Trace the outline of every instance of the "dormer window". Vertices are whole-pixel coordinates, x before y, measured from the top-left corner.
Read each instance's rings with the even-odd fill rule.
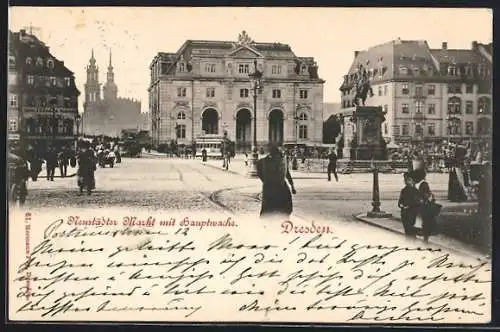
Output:
[[[484,64],[480,64],[478,68],[478,72],[481,77],[486,77],[487,75],[487,69],[485,65]]]
[[[301,69],[301,74],[307,74],[307,66],[304,64],[302,64]]]
[[[43,67],[44,63],[42,58],[40,57],[38,57],[36,62],[36,66],[41,67]]]
[[[186,70],[186,64],[184,62],[180,62],[178,68],[179,68],[179,72],[185,72]]]
[[[420,74],[420,69],[417,67],[413,67],[413,75],[415,76],[419,76]]]
[[[457,72],[457,68],[453,65],[450,65],[448,68],[448,75],[451,76],[456,76]]]
[[[54,61],[51,59],[47,61],[47,66],[49,69],[53,69],[54,67]]]
[[[31,58],[29,57],[27,57],[26,60],[26,64],[28,65],[32,65],[32,63],[33,63]]]
[[[404,66],[401,66],[399,69],[400,74],[404,75],[408,75],[408,68]]]
[[[65,77],[64,80],[66,88],[67,87],[69,87],[71,83],[71,81],[69,77]]]
[[[273,65],[272,68],[272,74],[275,75],[281,74],[281,66],[279,65]]]

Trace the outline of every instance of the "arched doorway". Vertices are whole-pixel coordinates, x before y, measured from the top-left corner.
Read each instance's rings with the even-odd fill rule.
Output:
[[[269,142],[273,142],[281,144],[283,143],[284,129],[284,121],[283,112],[278,109],[274,109],[270,112],[269,117]]]
[[[218,122],[219,118],[218,113],[215,109],[211,108],[209,108],[204,111],[202,115],[202,129],[205,133],[206,134],[218,134]]]
[[[238,152],[245,151],[250,151],[252,139],[251,134],[251,130],[252,116],[250,110],[246,109],[242,109],[237,112],[236,119],[236,148]]]

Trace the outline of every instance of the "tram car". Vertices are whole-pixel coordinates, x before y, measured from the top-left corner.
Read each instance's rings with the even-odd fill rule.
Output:
[[[203,149],[205,149],[207,153],[207,158],[218,159],[222,159],[222,143],[225,137],[221,135],[204,135],[196,138],[196,157],[201,158]],[[235,144],[232,142],[230,143],[233,145]],[[234,151],[234,149],[231,150]]]

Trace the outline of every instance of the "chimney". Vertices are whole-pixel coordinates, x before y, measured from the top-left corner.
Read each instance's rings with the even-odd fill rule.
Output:
[[[443,50],[447,50],[447,42],[442,42],[442,48]]]
[[[359,53],[359,51],[354,51],[354,57],[357,57]]]
[[[476,41],[472,41],[472,47],[471,45],[472,50],[477,50],[478,46],[478,42]]]

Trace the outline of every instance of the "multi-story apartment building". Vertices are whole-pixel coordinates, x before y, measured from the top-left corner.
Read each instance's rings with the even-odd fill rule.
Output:
[[[248,150],[251,146],[253,134],[253,116],[257,118],[257,139],[259,147],[272,140],[279,143],[301,144],[322,143],[323,81],[318,75],[318,66],[312,57],[296,57],[289,45],[278,43],[260,43],[252,41],[244,31],[237,42],[223,41],[199,41],[189,40],[175,53],[159,53],[150,64],[151,82],[149,89],[149,104],[153,145],[157,146],[169,143],[174,140],[181,144],[191,144],[200,136],[213,134],[221,135],[225,132],[231,140],[235,141],[238,150]],[[253,109],[253,91],[249,76],[254,70],[254,61],[257,61],[257,69],[263,73],[261,92],[257,95],[257,110]]]
[[[19,32],[9,32],[9,38],[11,53],[9,60],[9,79],[12,84],[9,90],[9,111],[13,112],[9,117],[9,131],[19,133],[23,144],[30,145],[43,153],[50,146],[58,147],[63,146],[71,146],[75,141],[76,120],[78,113],[78,100],[79,92],[75,86],[74,73],[64,66],[64,62],[57,59],[50,53],[49,47],[32,34],[28,34],[24,29]],[[13,82],[17,82],[17,88],[13,88]],[[17,108],[18,116],[13,113]]]
[[[354,84],[360,63],[367,70],[374,95],[366,100],[366,106],[382,106],[386,114],[386,120],[381,131],[385,139],[396,143],[411,142],[431,142],[445,139],[457,140],[488,136],[491,132],[492,54],[491,56],[491,44],[485,46],[474,41],[470,49],[449,49],[445,41],[440,49],[431,49],[426,41],[406,41],[398,39],[384,44],[372,47],[365,51],[356,51],[352,65],[340,89],[342,108],[353,107]]]
[[[20,94],[19,83],[19,72],[18,67],[19,65],[16,60],[16,55],[13,43],[9,43],[8,52],[8,84],[7,121],[7,136],[8,142],[12,142],[19,141],[20,137],[20,133],[19,126],[20,122],[19,99]]]

